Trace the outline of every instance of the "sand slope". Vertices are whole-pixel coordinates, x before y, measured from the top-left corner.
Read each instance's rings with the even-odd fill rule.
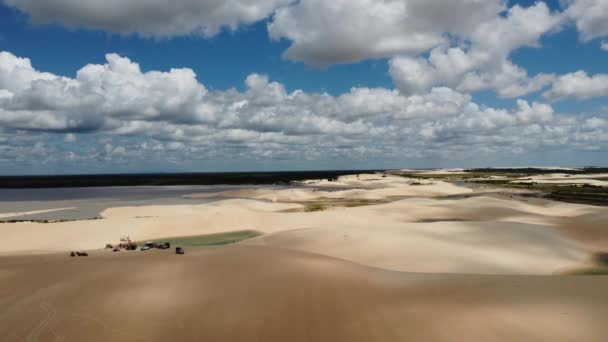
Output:
[[[129,235],[138,241],[164,237],[185,236],[242,230],[255,230],[267,234],[252,243],[313,252],[346,259],[367,265],[402,271],[459,273],[510,274],[550,274],[583,266],[587,263],[593,246],[600,248],[608,233],[601,218],[608,214],[605,208],[549,202],[540,205],[489,197],[475,197],[455,200],[439,200],[420,198],[408,199],[380,205],[351,208],[336,208],[326,211],[285,213],[284,209],[299,208],[299,204],[261,202],[256,200],[234,199],[193,206],[151,206],[109,209],[103,213],[105,219],[99,220],[50,224],[25,223],[0,225],[0,233],[5,238],[0,253],[20,254],[29,252],[63,251],[101,248],[107,243],[116,242],[121,235]],[[578,217],[586,218],[584,227],[576,225]],[[587,232],[593,232],[593,245],[587,242],[590,236]]]
[[[605,318],[608,314],[607,277],[554,277],[437,275],[403,274],[373,269],[321,256],[259,247],[229,246],[230,247],[190,249],[183,257],[160,251],[73,259],[64,255],[52,256],[6,257],[0,263],[0,336],[6,341],[340,341],[443,341],[447,340],[498,341],[607,341],[608,333]]]
[[[576,268],[586,261],[588,257],[586,250],[579,245],[563,237],[557,232],[542,226],[504,222],[438,222],[440,223],[396,225],[378,227],[360,226],[337,226],[331,229],[316,228],[287,231],[265,235],[243,243],[284,248],[319,253],[349,260],[371,266],[400,271],[438,273],[507,274],[549,274]]]
[[[162,238],[200,235],[243,230],[254,230],[267,234],[251,243],[311,252],[345,259],[366,265],[400,271],[489,274],[552,274],[587,266],[592,252],[608,250],[608,208],[523,198],[509,194],[498,197],[488,196],[494,189],[488,188],[472,197],[435,198],[437,194],[469,194],[473,190],[442,182],[430,182],[425,185],[415,185],[412,180],[397,176],[361,175],[340,178],[339,182],[361,185],[361,189],[330,191],[324,187],[281,190],[266,188],[217,194],[211,196],[243,197],[196,205],[162,205],[105,209],[100,220],[65,222],[51,224],[31,223],[14,223],[0,224],[0,235],[3,239],[0,249],[0,255],[98,249],[109,243],[117,243],[120,236],[127,235],[138,241]],[[384,198],[399,195],[407,198],[389,203],[350,208],[335,208],[314,212],[290,212],[304,207],[296,203],[323,198]]]
[[[267,188],[251,189],[194,195],[186,196],[192,198],[205,198],[214,197],[237,198],[264,200],[275,202],[303,202],[321,199],[341,199],[380,200],[395,197],[413,197],[428,198],[445,196],[469,194],[473,192],[471,189],[454,185],[446,182],[437,182],[406,180],[402,178],[397,181],[392,180],[398,177],[392,177],[388,180],[382,180],[383,183],[375,183],[371,185],[367,185],[363,181],[356,183],[362,189],[356,189],[332,191],[330,188],[337,185],[334,183],[323,184],[325,183],[313,184],[322,187],[316,188],[297,188],[280,190],[276,190]],[[356,184],[343,181],[337,184],[353,186]],[[392,184],[389,186],[384,186],[387,184]]]
[[[514,180],[513,182],[524,183],[556,184],[567,185],[582,185],[584,184],[602,187],[608,187],[608,174],[600,174],[602,173],[594,174],[572,175],[556,173],[551,174],[535,175]]]

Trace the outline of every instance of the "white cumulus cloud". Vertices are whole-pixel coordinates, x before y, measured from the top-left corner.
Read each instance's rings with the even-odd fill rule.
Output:
[[[587,99],[595,97],[604,97],[608,96],[608,75],[604,74],[599,74],[590,76],[584,71],[576,71],[578,72],[562,75],[556,80],[548,91],[544,93],[544,97],[554,100],[561,100],[566,98]]]
[[[518,100],[513,108],[492,108],[475,103],[470,95],[448,87],[432,87],[426,92],[407,94],[396,89],[358,87],[339,95],[293,91],[261,74],[252,74],[245,79],[246,90],[209,91],[190,69],[173,69],[166,71],[143,71],[136,62],[114,54],[107,54],[105,64],[89,64],[80,69],[74,78],[61,77],[34,69],[28,60],[4,52],[2,67],[24,77],[1,77],[0,104],[0,162],[5,166],[17,163],[80,163],[94,166],[102,164],[123,165],[135,163],[140,166],[153,160],[178,164],[198,160],[252,160],[279,163],[291,163],[324,160],[391,160],[397,162],[417,158],[434,158],[463,161],[484,156],[507,155],[555,150],[564,151],[592,148],[596,151],[608,150],[608,129],[605,115],[597,112],[595,116],[559,114],[547,103]],[[78,133],[78,144],[65,144],[74,139]],[[81,139],[84,133],[91,137]]]
[[[354,62],[370,58],[390,57],[396,54],[417,54],[428,50],[447,40],[445,33],[466,38],[476,28],[476,23],[485,21],[498,15],[504,8],[503,0],[454,0],[450,1],[436,0],[336,0],[332,1],[316,0],[302,0],[293,5],[278,9],[268,28],[271,37],[275,39],[287,38],[293,45],[284,53],[287,58],[315,65],[323,65]]]
[[[80,27],[103,30],[121,34],[130,34],[135,33],[145,36],[166,37],[191,34],[200,34],[206,36],[212,36],[216,34],[224,27],[234,30],[241,25],[250,24],[266,18],[277,8],[293,1],[291,0],[191,0],[102,0],[4,0],[6,4],[13,6],[24,12],[29,14],[35,23],[58,23],[71,27]]]
[[[608,0],[565,0],[565,2],[568,6],[566,13],[575,23],[581,35],[581,38],[585,41],[608,35]]]
[[[553,75],[541,74],[530,77],[525,69],[513,64],[508,58],[512,51],[525,46],[536,46],[541,35],[556,27],[561,21],[560,15],[551,13],[545,3],[537,3],[536,5],[526,8],[515,6],[510,9],[505,17],[496,17],[477,26],[473,31],[469,42],[464,46],[440,46],[433,49],[428,58],[405,56],[395,57],[390,62],[390,72],[397,86],[406,94],[428,91],[431,87],[443,85],[467,92],[483,90],[495,90],[501,97],[514,98],[539,90],[553,81]]]

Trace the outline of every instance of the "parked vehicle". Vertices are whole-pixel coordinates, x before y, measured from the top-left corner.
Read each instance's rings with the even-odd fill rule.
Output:
[[[170,249],[171,247],[170,243],[168,242],[166,242],[166,243],[158,245],[157,246],[156,248],[161,249]]]
[[[176,247],[176,254],[181,255],[185,254],[185,252],[182,247]]]
[[[126,250],[130,251],[134,251],[137,250],[137,244],[133,243],[129,243],[128,245],[127,243]]]
[[[146,251],[151,249],[151,247],[147,245],[145,245],[141,247],[141,251]]]

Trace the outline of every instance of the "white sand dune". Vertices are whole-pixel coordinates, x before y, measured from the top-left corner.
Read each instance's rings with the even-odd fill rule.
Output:
[[[604,320],[608,312],[605,290],[608,277],[547,276],[588,266],[592,251],[608,251],[608,208],[523,198],[489,187],[472,190],[444,182],[420,181],[392,176],[364,175],[339,178],[337,183],[357,189],[331,191],[336,182],[312,181],[306,184],[317,187],[276,190],[264,188],[214,194],[227,199],[198,205],[163,205],[111,208],[102,213],[103,219],[46,224],[33,222],[0,224],[0,321],[0,336],[7,340],[167,341],[172,340],[247,341],[397,341],[410,340],[433,341],[460,340],[485,341],[606,341],[608,334]],[[258,230],[265,235],[230,246],[188,248],[185,256],[166,251],[114,253],[98,249],[126,234],[137,240],[219,233],[240,230]],[[403,198],[388,203],[313,212],[300,211],[309,200],[382,199]],[[67,253],[47,254],[71,250],[93,250],[88,258],[68,258]]]
[[[330,188],[341,187],[351,187],[363,189],[385,188],[390,187],[399,187],[408,186],[417,181],[409,178],[388,174],[380,173],[367,174],[362,174],[341,176],[336,180],[330,181],[326,179],[316,180],[309,180],[300,182],[297,184],[319,187],[326,187]],[[430,184],[433,182],[419,182],[425,184]]]
[[[223,197],[228,198],[241,198],[265,200],[276,202],[296,202],[311,201],[320,199],[381,200],[396,197],[433,197],[469,194],[474,191],[468,188],[441,181],[414,180],[397,176],[383,176],[379,174],[363,174],[358,176],[342,176],[335,183],[324,180],[307,181],[302,183],[310,187],[279,190],[264,188],[189,195],[188,197],[197,198]],[[336,191],[331,191],[331,187],[352,187],[356,189]]]
[[[437,175],[452,174],[461,174],[466,173],[466,169],[462,168],[448,168],[444,169],[401,169],[397,171],[402,172],[421,174],[433,174]]]
[[[550,174],[535,175],[528,177],[534,180],[559,180],[582,179],[589,179],[608,178],[608,173],[586,174],[571,174],[553,173]]]
[[[518,274],[549,274],[578,267],[587,260],[588,255],[584,247],[564,237],[556,231],[543,226],[504,222],[439,222],[426,224],[416,223],[392,225],[335,226],[331,228],[316,228],[285,231],[256,238],[245,242],[249,244],[292,249],[323,254],[375,267],[401,271],[428,273]]]
[[[510,179],[512,183],[521,183],[528,184],[532,183],[545,184],[568,185],[590,185],[604,187],[608,186],[608,174],[604,173],[592,174],[574,174],[552,173],[550,174],[533,175],[514,179]]]
[[[540,170],[555,171],[580,171],[581,169],[582,168],[571,167],[549,166],[515,166],[511,167],[507,167],[489,168],[492,169],[535,169]]]
[[[608,179],[607,181],[595,179],[581,178],[574,179],[569,178],[561,179],[543,179],[541,178],[531,179],[525,178],[527,179],[515,180],[511,181],[511,183],[520,183],[529,184],[533,183],[544,184],[569,185],[589,185],[603,187],[608,187]]]
[[[608,249],[608,231],[605,226],[608,216],[608,208],[540,200],[531,201],[507,196],[500,198],[481,195],[498,190],[490,188],[475,190],[477,196],[457,199],[437,199],[449,194],[472,194],[473,190],[444,182],[429,182],[419,185],[410,179],[394,176],[384,177],[380,174],[342,177],[339,181],[349,184],[362,184],[361,189],[330,191],[323,187],[280,190],[265,188],[210,194],[228,199],[199,205],[170,205],[112,208],[105,210],[101,220],[66,222],[50,224],[34,223],[14,223],[0,224],[0,233],[3,237],[0,254],[15,254],[100,248],[126,234],[137,240],[201,235],[242,230],[256,230],[267,235],[248,243],[313,252],[390,270],[425,272],[502,274],[550,274],[585,265],[592,251]],[[350,208],[338,207],[316,212],[293,212],[304,207],[300,204],[311,200],[386,199],[404,198],[383,204]],[[371,181],[387,186],[364,188]]]
[[[75,249],[97,249],[123,235],[129,235],[134,239],[145,240],[163,237],[190,236],[248,229],[266,233],[261,239],[246,242],[312,252],[345,259],[372,266],[402,271],[457,273],[510,274],[549,274],[586,265],[591,250],[580,237],[564,227],[580,216],[606,215],[606,208],[550,202],[540,205],[487,197],[475,197],[456,200],[439,200],[424,198],[407,199],[380,205],[351,208],[338,208],[316,212],[281,212],[287,209],[297,209],[301,205],[289,203],[274,203],[243,199],[233,199],[193,206],[151,206],[107,209],[103,214],[103,220],[46,224],[1,224],[0,232],[5,237],[1,252],[19,254],[36,251],[63,251]],[[606,236],[606,231],[600,228],[601,222],[588,222],[587,230],[596,229],[601,236]]]

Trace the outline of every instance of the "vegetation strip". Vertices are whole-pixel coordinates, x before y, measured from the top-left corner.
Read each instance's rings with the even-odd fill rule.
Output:
[[[510,169],[502,170],[490,169],[486,170],[482,169],[473,170],[462,173],[428,174],[412,172],[398,174],[405,178],[462,182],[470,184],[485,185],[504,188],[535,191],[527,195],[528,196],[550,199],[565,202],[594,205],[608,206],[608,187],[604,187],[585,184],[556,184],[533,182],[526,183],[524,178],[534,174],[548,174],[557,172],[561,173],[576,174],[589,174],[591,179],[593,179],[593,174],[589,172],[605,172],[606,169],[593,168],[580,171],[574,171],[523,169]],[[502,177],[507,179],[495,179],[491,177]]]
[[[189,247],[200,246],[217,246],[231,244],[256,237],[262,235],[260,232],[249,230],[238,231],[223,233],[203,235],[186,237],[177,237],[162,239],[155,239],[156,241],[164,243],[164,242],[168,242],[173,246]],[[140,241],[138,244],[145,243]]]
[[[93,217],[95,218],[81,219],[43,219],[39,220],[31,219],[0,219],[0,224],[15,223],[36,223],[49,224],[56,223],[69,222],[86,221],[99,220],[104,219],[101,217]]]
[[[608,253],[596,253],[593,258],[594,266],[582,269],[572,271],[567,274],[572,275],[608,275]]]

